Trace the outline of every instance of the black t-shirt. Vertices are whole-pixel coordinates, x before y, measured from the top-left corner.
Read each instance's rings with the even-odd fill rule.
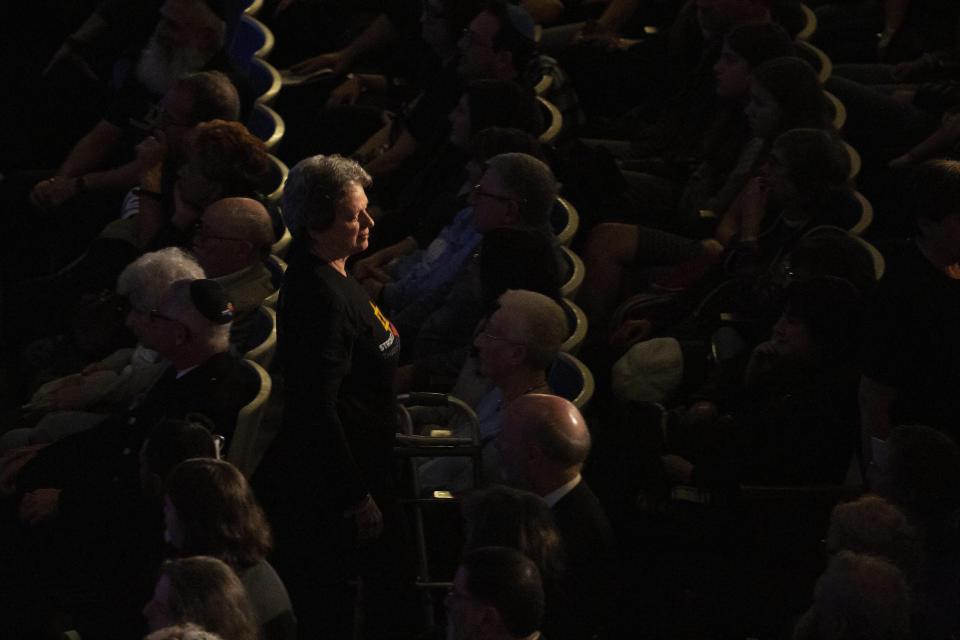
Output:
[[[893,424],[920,423],[942,429],[957,437],[960,433],[958,418],[960,414],[960,280],[952,279],[925,258],[913,241],[895,245],[885,256],[887,260],[886,273],[872,302],[864,338],[863,361],[863,374],[898,390],[892,414]]]
[[[292,260],[282,284],[278,305],[278,354],[284,374],[286,397],[283,429],[271,454],[274,472],[285,466],[283,473],[323,504],[340,508],[357,503],[367,491],[377,492],[386,480],[395,431],[394,406],[394,379],[400,348],[399,335],[355,279],[338,273],[332,266],[310,255],[299,255]]]

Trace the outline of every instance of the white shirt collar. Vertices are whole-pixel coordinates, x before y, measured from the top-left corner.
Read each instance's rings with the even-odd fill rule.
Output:
[[[569,493],[581,482],[582,478],[581,474],[578,473],[573,479],[549,493],[542,498],[547,505],[551,508],[564,497]]]

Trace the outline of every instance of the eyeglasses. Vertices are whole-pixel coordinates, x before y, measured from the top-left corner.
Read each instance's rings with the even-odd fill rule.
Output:
[[[176,319],[161,313],[155,309],[150,311],[149,312],[149,317],[151,321],[163,320],[169,322],[180,323],[180,321]]]
[[[510,197],[503,195],[491,193],[483,190],[480,184],[475,184],[472,189],[473,193],[476,198],[486,197],[503,202],[516,202],[515,198]]]
[[[194,227],[193,240],[218,240],[225,241],[248,242],[250,241],[240,238],[216,235],[205,229],[202,221],[198,221]]]
[[[484,337],[496,341],[501,341],[509,344],[516,345],[525,345],[525,342],[513,340],[509,338],[502,336],[494,334],[484,330],[478,334]]]

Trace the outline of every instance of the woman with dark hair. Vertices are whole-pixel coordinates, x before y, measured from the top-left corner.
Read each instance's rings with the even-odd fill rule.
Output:
[[[372,543],[381,533],[383,521],[379,504],[390,496],[394,431],[394,378],[400,346],[398,333],[356,280],[347,274],[346,259],[366,249],[374,223],[367,210],[366,190],[372,179],[356,162],[337,156],[314,156],[301,161],[290,172],[283,195],[283,218],[293,237],[278,306],[278,356],[285,379],[285,402],[281,428],[254,477],[254,485],[274,527],[278,545],[277,565],[292,597],[304,634],[313,634],[349,619],[349,590],[345,582],[356,573],[359,545]],[[341,619],[322,619],[324,613]]]
[[[670,220],[657,220],[657,229],[616,222],[600,224],[593,231],[585,254],[586,278],[579,301],[595,330],[605,330],[619,296],[625,269],[641,266],[673,264],[690,260],[714,261],[722,252],[722,247],[711,241],[698,241],[691,237],[703,228],[700,210],[708,210],[723,214],[731,207],[763,163],[772,142],[781,133],[791,128],[804,127],[831,131],[827,102],[813,69],[803,59],[786,57],[768,60],[752,70],[750,81],[750,98],[745,111],[752,137],[743,147],[736,162],[720,181],[692,176]],[[664,232],[665,228],[675,230],[680,236]]]
[[[164,508],[167,541],[183,555],[206,555],[218,558],[233,568],[244,584],[261,626],[261,640],[291,640],[296,637],[296,620],[284,584],[265,558],[272,548],[272,536],[265,516],[244,476],[228,462],[211,459],[192,459],[179,464],[167,478]]]
[[[166,562],[161,566],[153,597],[142,610],[151,632],[170,626],[192,622],[226,639],[235,640],[258,640],[256,617],[243,585],[230,567],[215,558],[204,556],[195,556]]]
[[[254,197],[263,186],[270,168],[270,159],[263,142],[254,136],[241,123],[213,120],[199,124],[186,135],[183,145],[183,158],[176,175],[175,183],[165,182],[159,166],[150,168],[141,175],[139,189],[133,192],[138,200],[139,220],[135,244],[142,249],[155,249],[172,245],[187,245],[190,236],[205,207],[215,201],[227,197]],[[104,234],[112,235],[109,226]]]
[[[473,491],[466,495],[461,503],[461,515],[463,519],[465,539],[464,552],[487,546],[505,546],[519,550],[536,563],[549,592],[549,585],[559,579],[564,567],[564,554],[561,537],[550,509],[541,497],[530,492],[499,485],[495,485],[488,488]]]
[[[792,129],[777,137],[765,162],[724,215],[713,236],[723,246],[743,246],[758,251],[767,264],[792,248],[801,235],[814,226],[825,224],[849,229],[858,221],[859,213],[849,178],[849,158],[839,138],[832,132],[814,128]]]

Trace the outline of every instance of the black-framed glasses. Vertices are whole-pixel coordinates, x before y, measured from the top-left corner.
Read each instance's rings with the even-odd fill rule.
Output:
[[[474,195],[478,198],[485,197],[504,202],[515,202],[515,198],[499,194],[488,192],[483,190],[481,184],[475,184],[472,189]]]

